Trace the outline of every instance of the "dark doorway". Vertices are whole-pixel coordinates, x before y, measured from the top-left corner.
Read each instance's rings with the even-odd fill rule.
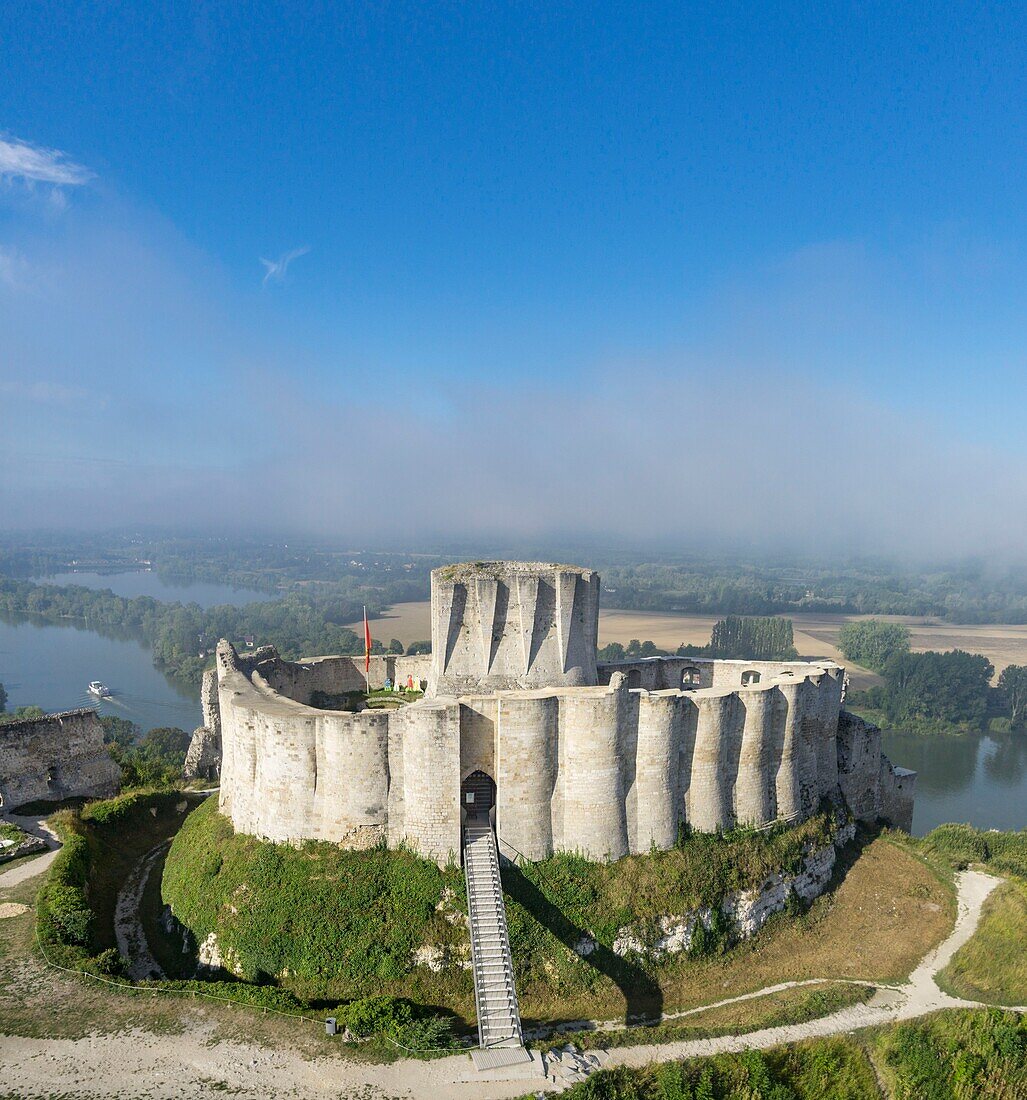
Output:
[[[496,785],[490,776],[480,770],[476,770],[466,777],[461,785],[461,804],[468,817],[481,817],[487,820],[496,799]]]

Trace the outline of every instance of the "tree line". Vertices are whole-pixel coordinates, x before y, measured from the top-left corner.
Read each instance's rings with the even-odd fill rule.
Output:
[[[1027,666],[1007,665],[993,688],[994,666],[984,655],[959,651],[912,653],[909,630],[902,625],[873,619],[845,624],[839,635],[839,647],[847,658],[882,675],[884,684],[850,695],[850,704],[881,712],[889,723],[925,731],[951,729],[977,730],[986,727],[1021,730],[1027,728]]]
[[[710,642],[706,645],[682,644],[673,652],[658,647],[650,640],[641,642],[637,639],[630,640],[627,646],[614,642],[598,650],[598,660],[605,663],[671,655],[723,659],[743,659],[774,661],[794,660],[797,656],[793,640],[793,625],[790,619],[775,617],[751,617],[729,616],[713,624]]]

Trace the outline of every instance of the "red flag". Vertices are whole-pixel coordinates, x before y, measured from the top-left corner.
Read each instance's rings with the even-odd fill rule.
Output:
[[[365,646],[365,678],[369,677],[370,658],[371,654],[372,640],[366,609],[364,605],[364,624]]]

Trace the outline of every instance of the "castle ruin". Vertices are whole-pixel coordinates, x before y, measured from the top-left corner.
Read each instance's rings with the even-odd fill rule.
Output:
[[[212,676],[205,692],[206,726],[218,725],[221,754],[220,807],[239,831],[282,843],[316,839],[348,846],[404,845],[439,863],[460,859],[462,827],[469,802],[486,789],[501,853],[536,860],[564,850],[602,861],[674,846],[683,825],[707,833],[740,825],[760,827],[806,819],[828,797],[844,803],[862,821],[882,819],[909,828],[916,774],[893,767],[881,753],[879,730],[842,710],[845,669],[831,661],[760,662],[669,657],[597,665],[599,575],[589,570],[557,564],[490,562],[443,567],[432,572],[432,653],[428,656],[376,658],[366,680],[363,658],[332,657],[286,662],[270,647],[242,657],[224,640],[217,651],[215,708]],[[423,685],[426,697],[397,709],[350,712],[317,708],[311,702],[384,684],[386,678]]]
[[[0,810],[9,811],[29,802],[42,801],[53,802],[72,797],[107,797],[118,792],[121,770],[111,759],[103,740],[103,730],[95,710],[84,708],[0,724]]]

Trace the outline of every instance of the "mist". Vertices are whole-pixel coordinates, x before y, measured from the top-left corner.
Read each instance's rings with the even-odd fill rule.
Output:
[[[399,319],[394,344],[380,326],[346,329],[330,313],[297,306],[294,285],[264,286],[256,264],[252,286],[240,287],[158,215],[100,192],[11,236],[0,253],[0,416],[0,506],[7,531],[39,527],[96,529],[145,524],[238,533],[273,530],[359,543],[551,543],[750,547],[818,554],[892,554],[936,560],[970,554],[1018,559],[1027,553],[1027,468],[1020,422],[1024,382],[1016,359],[1000,352],[1020,339],[1018,314],[995,327],[1005,299],[980,318],[981,301],[1008,275],[999,251],[956,237],[875,254],[859,242],[820,242],[774,258],[673,306],[660,333],[633,341],[605,334],[599,312],[570,318],[583,334],[574,355],[553,351],[551,371],[518,371],[517,362],[545,360],[547,334],[512,324],[476,344]],[[972,356],[975,370],[960,377],[959,364]]]

